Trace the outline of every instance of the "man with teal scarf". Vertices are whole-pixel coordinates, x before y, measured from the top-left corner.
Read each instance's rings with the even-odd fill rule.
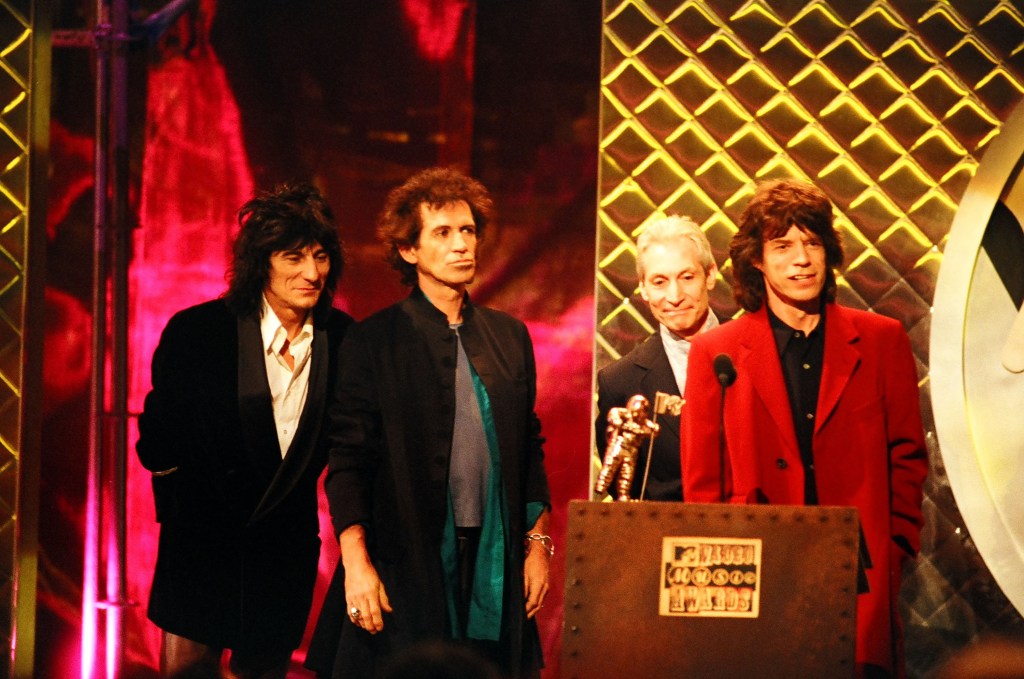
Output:
[[[325,486],[342,553],[306,662],[323,677],[371,677],[379,674],[391,657],[422,642],[445,640],[470,646],[511,677],[536,677],[543,664],[535,620],[548,590],[549,561],[553,548],[547,533],[550,503],[539,424],[534,409],[536,375],[532,345],[525,324],[501,312],[472,304],[466,290],[476,273],[476,248],[493,211],[485,187],[454,170],[434,168],[419,173],[390,194],[377,227],[393,265],[413,289],[409,297],[354,326],[347,337],[331,418],[329,470]]]

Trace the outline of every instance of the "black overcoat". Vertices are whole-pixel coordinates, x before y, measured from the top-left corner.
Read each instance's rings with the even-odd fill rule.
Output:
[[[330,425],[330,453],[325,486],[336,533],[355,523],[366,525],[369,552],[395,612],[385,615],[384,631],[373,636],[351,624],[345,612],[344,571],[338,565],[306,663],[324,676],[369,678],[380,670],[380,660],[420,641],[445,637],[446,609],[440,551],[447,504],[447,480],[455,413],[455,377],[458,341],[445,316],[417,289],[410,297],[352,327],[343,345],[343,366]],[[535,621],[525,619],[523,591],[524,537],[528,502],[550,503],[538,417],[534,411],[536,373],[532,344],[525,324],[501,312],[471,304],[466,300],[459,332],[468,356],[486,388],[490,400],[500,451],[502,483],[506,500],[506,553],[503,640],[507,668],[516,673],[541,666],[539,639]]]
[[[299,427],[286,457],[282,461],[274,420],[258,318],[239,318],[219,299],[180,311],[168,322],[152,361],[152,387],[139,420],[138,455],[143,466],[154,473],[177,467],[173,473],[153,476],[153,490],[160,530],[159,548],[148,612],[150,620],[166,631],[216,647],[267,651],[295,649],[299,644],[308,615],[319,554],[316,482],[327,461],[323,422],[333,384],[340,341],[352,318],[334,309],[315,315],[308,392]]]

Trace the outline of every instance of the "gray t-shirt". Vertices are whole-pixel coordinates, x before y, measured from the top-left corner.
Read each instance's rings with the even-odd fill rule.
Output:
[[[458,334],[458,325],[451,325],[458,339],[455,417],[449,473],[449,485],[454,509],[455,525],[459,527],[480,527],[482,522],[490,473],[491,461],[480,408],[474,387],[470,363],[464,347]]]

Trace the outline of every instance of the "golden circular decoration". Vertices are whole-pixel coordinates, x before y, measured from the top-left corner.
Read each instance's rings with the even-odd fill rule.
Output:
[[[936,287],[930,338],[930,373],[932,404],[941,453],[957,505],[974,542],[997,583],[1017,610],[1024,613],[1024,480],[1024,228],[1024,105],[1016,110],[990,145],[960,204],[947,241]]]

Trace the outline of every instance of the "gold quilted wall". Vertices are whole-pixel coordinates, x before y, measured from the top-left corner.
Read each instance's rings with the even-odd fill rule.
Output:
[[[898,318],[908,330],[917,358],[932,464],[925,500],[925,547],[903,589],[909,675],[924,676],[957,648],[990,631],[1022,631],[1024,624],[990,577],[963,524],[946,480],[930,407],[929,354],[930,312],[945,242],[959,202],[986,149],[1024,95],[1024,0],[839,0],[800,2],[789,0],[606,0],[604,13],[598,229],[596,370],[622,355],[654,329],[653,321],[636,292],[635,239],[648,222],[668,213],[692,216],[710,237],[722,277],[712,293],[712,307],[723,321],[739,312],[730,292],[729,240],[756,181],[777,176],[797,176],[818,184],[834,202],[848,260],[840,280],[839,302]]]

